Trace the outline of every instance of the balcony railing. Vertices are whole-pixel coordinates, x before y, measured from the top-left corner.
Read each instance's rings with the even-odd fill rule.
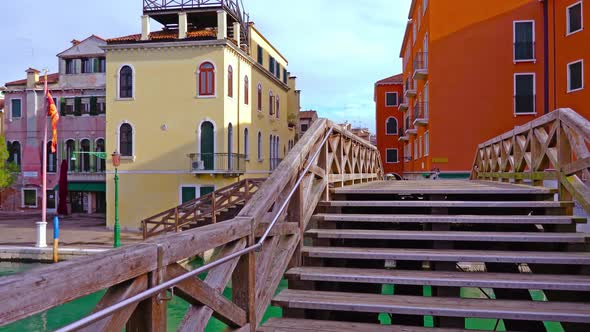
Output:
[[[534,48],[535,47],[535,43],[531,41],[532,42],[515,42],[514,45],[514,60],[517,61],[531,61],[535,59]]]
[[[404,127],[399,127],[398,134],[399,132],[399,136],[398,141],[408,141],[409,139],[409,137],[405,134],[405,130]]]
[[[404,96],[405,98],[410,97],[415,97],[417,93],[416,88],[417,84],[416,84],[415,80],[410,80],[408,84],[408,82],[406,82],[406,88],[404,92]]]
[[[188,156],[190,160],[190,169],[193,174],[216,174],[235,175],[244,174],[246,169],[246,155],[231,153],[232,154],[224,153],[206,153],[204,154],[191,154]]]
[[[428,53],[426,52],[420,52],[415,55],[414,64],[414,79],[418,79],[423,80],[427,78],[428,74]]]
[[[423,102],[420,102],[414,105],[414,125],[424,126],[428,124],[429,112],[429,106],[427,101]]]

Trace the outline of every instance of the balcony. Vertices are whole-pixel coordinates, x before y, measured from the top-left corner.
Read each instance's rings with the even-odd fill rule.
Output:
[[[402,102],[399,106],[399,110],[401,111],[405,111],[408,110],[409,106],[407,102],[406,101]]]
[[[414,109],[414,120],[413,122],[414,126],[424,126],[428,125],[429,111],[428,102],[426,101],[427,102],[422,102],[415,104]]]
[[[415,55],[414,64],[414,73],[413,78],[419,80],[426,80],[428,77],[428,53],[426,52],[420,52]]]
[[[417,94],[416,87],[411,85],[409,85],[405,91],[404,93],[404,97],[406,98],[411,97],[415,97]]]
[[[398,131],[399,132],[399,136],[398,141],[409,141],[409,136],[408,136],[403,132],[405,132],[403,127],[400,127]]]
[[[406,129],[405,134],[406,136],[411,135],[417,135],[417,129],[413,127]]]
[[[68,171],[68,181],[75,182],[102,182],[106,180],[106,174],[104,170],[100,171]]]
[[[211,175],[218,174],[230,177],[235,177],[244,174],[246,170],[246,155],[231,153],[232,154],[224,153],[207,153],[205,154],[189,154],[188,156],[190,160],[190,169],[193,175]]]

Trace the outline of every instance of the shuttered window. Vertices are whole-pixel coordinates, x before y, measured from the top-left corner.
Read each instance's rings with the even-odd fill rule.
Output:
[[[535,75],[533,74],[516,74],[515,77],[515,84],[514,82],[515,94],[514,98],[515,100],[515,114],[528,114],[535,113],[535,81],[534,83]]]

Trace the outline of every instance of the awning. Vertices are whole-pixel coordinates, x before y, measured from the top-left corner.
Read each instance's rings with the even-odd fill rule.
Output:
[[[103,182],[71,182],[69,183],[68,184],[68,191],[71,192],[106,192],[106,184]],[[59,190],[59,184],[54,187],[54,190]]]

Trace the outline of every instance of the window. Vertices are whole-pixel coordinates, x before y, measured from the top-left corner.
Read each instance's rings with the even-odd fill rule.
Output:
[[[37,191],[36,187],[31,189],[23,189],[23,207],[34,208],[38,207],[37,206]]]
[[[414,45],[417,37],[417,24],[415,22],[411,25],[413,25],[413,43]]]
[[[84,114],[90,114],[90,98],[82,98],[81,101],[81,113]]]
[[[301,132],[305,132],[307,131],[309,126],[307,125],[309,124],[301,124]]]
[[[93,63],[92,59],[87,58],[80,60],[82,61],[82,65],[81,67],[82,73],[92,73],[94,72]]]
[[[423,138],[421,135],[418,140],[418,155],[421,159],[423,155],[422,153],[423,151],[423,146],[422,141],[423,143]]]
[[[386,124],[386,134],[389,135],[397,135],[398,133],[398,122],[396,118],[392,117],[391,117],[387,119]]]
[[[67,115],[73,115],[75,112],[75,99],[73,98],[68,98],[66,99],[65,100],[65,105],[64,114]]]
[[[283,70],[283,83],[287,84],[288,76],[289,75],[286,68],[284,69]]]
[[[274,113],[274,99],[272,89],[269,93],[269,115],[273,115]]]
[[[397,163],[399,162],[398,155],[398,149],[386,149],[386,162],[389,163]]]
[[[530,114],[535,113],[535,74],[515,74],[514,81],[515,97],[515,114]]]
[[[128,157],[133,157],[133,129],[131,125],[127,123],[125,123],[120,126],[119,137],[120,142],[119,143],[120,152],[121,156]]]
[[[411,159],[411,150],[410,143],[406,143],[404,146],[404,155],[405,161],[410,161]]]
[[[245,128],[244,131],[244,150],[245,160],[249,160],[249,132],[248,128]]]
[[[67,59],[66,61],[65,59],[66,70],[66,74],[75,74],[76,72],[76,60],[74,59]]]
[[[534,37],[534,21],[515,21],[514,24],[514,61],[527,61],[534,60],[535,56],[534,51],[535,42]]]
[[[262,161],[262,136],[261,132],[258,132],[258,136],[257,140],[258,158],[259,161]]]
[[[101,73],[105,73],[106,71],[106,60],[105,58],[102,58],[98,59],[98,72]]]
[[[280,80],[281,71],[281,67],[279,63],[277,61],[275,64],[275,76]]]
[[[105,97],[98,97],[96,103],[97,101],[97,106],[96,106],[98,115],[99,114],[105,114],[106,110]]]
[[[247,105],[249,104],[249,80],[248,76],[245,76],[244,81],[244,104]]]
[[[398,96],[397,92],[389,92],[387,93],[386,94],[386,107],[393,107],[398,106]]]
[[[120,69],[119,78],[119,98],[133,98],[133,71],[131,67],[126,65]]]
[[[269,71],[272,73],[276,72],[275,71],[275,59],[271,56],[269,54]]]
[[[191,201],[195,200],[197,197],[197,187],[195,186],[182,186],[181,189],[181,204],[184,204]]]
[[[70,139],[66,141],[66,155],[68,166],[68,171],[73,173],[76,169],[76,160],[71,160],[73,159],[74,153],[76,150],[76,145],[74,139]]]
[[[95,157],[96,172],[105,172],[106,168],[106,160],[98,157]],[[104,153],[105,151],[105,143],[104,139],[101,138],[96,140],[96,146],[95,151],[100,153],[100,152]]]
[[[80,150],[82,153],[77,156],[80,160],[80,170],[83,172],[90,172],[90,141],[87,139],[83,139],[80,143]]]
[[[12,99],[11,102],[11,118],[18,118],[22,117],[22,100],[20,99]]]
[[[258,63],[261,65],[263,65],[263,61],[264,57],[263,49],[259,44],[257,47],[257,55]]]
[[[567,8],[567,33],[568,35],[582,30],[583,28],[582,2],[581,1],[568,7]]]
[[[583,78],[583,59],[575,62],[568,64],[567,72],[568,88],[568,92],[572,92],[577,91],[583,89],[584,85]]]
[[[280,117],[280,99],[278,95],[277,95],[275,99],[276,99],[276,118],[279,119]]]
[[[206,63],[201,64],[199,68],[199,96],[215,96],[215,69],[212,63],[208,62],[204,62]]]
[[[425,15],[428,5],[428,0],[423,0],[422,3],[422,14]]]
[[[49,141],[46,146],[47,152],[47,169],[46,169],[48,173],[56,173],[57,171],[57,150],[54,154],[51,149],[52,141]]]
[[[228,97],[232,97],[233,99],[233,69],[231,65],[228,68]]]
[[[424,155],[427,156],[429,155],[429,131],[426,131],[424,135]]]
[[[260,113],[262,110],[262,85],[260,84],[258,84],[257,99],[257,109]]]
[[[7,149],[9,153],[8,162],[14,163],[20,167],[21,165],[21,146],[19,142],[15,141],[11,143],[7,142]]]

